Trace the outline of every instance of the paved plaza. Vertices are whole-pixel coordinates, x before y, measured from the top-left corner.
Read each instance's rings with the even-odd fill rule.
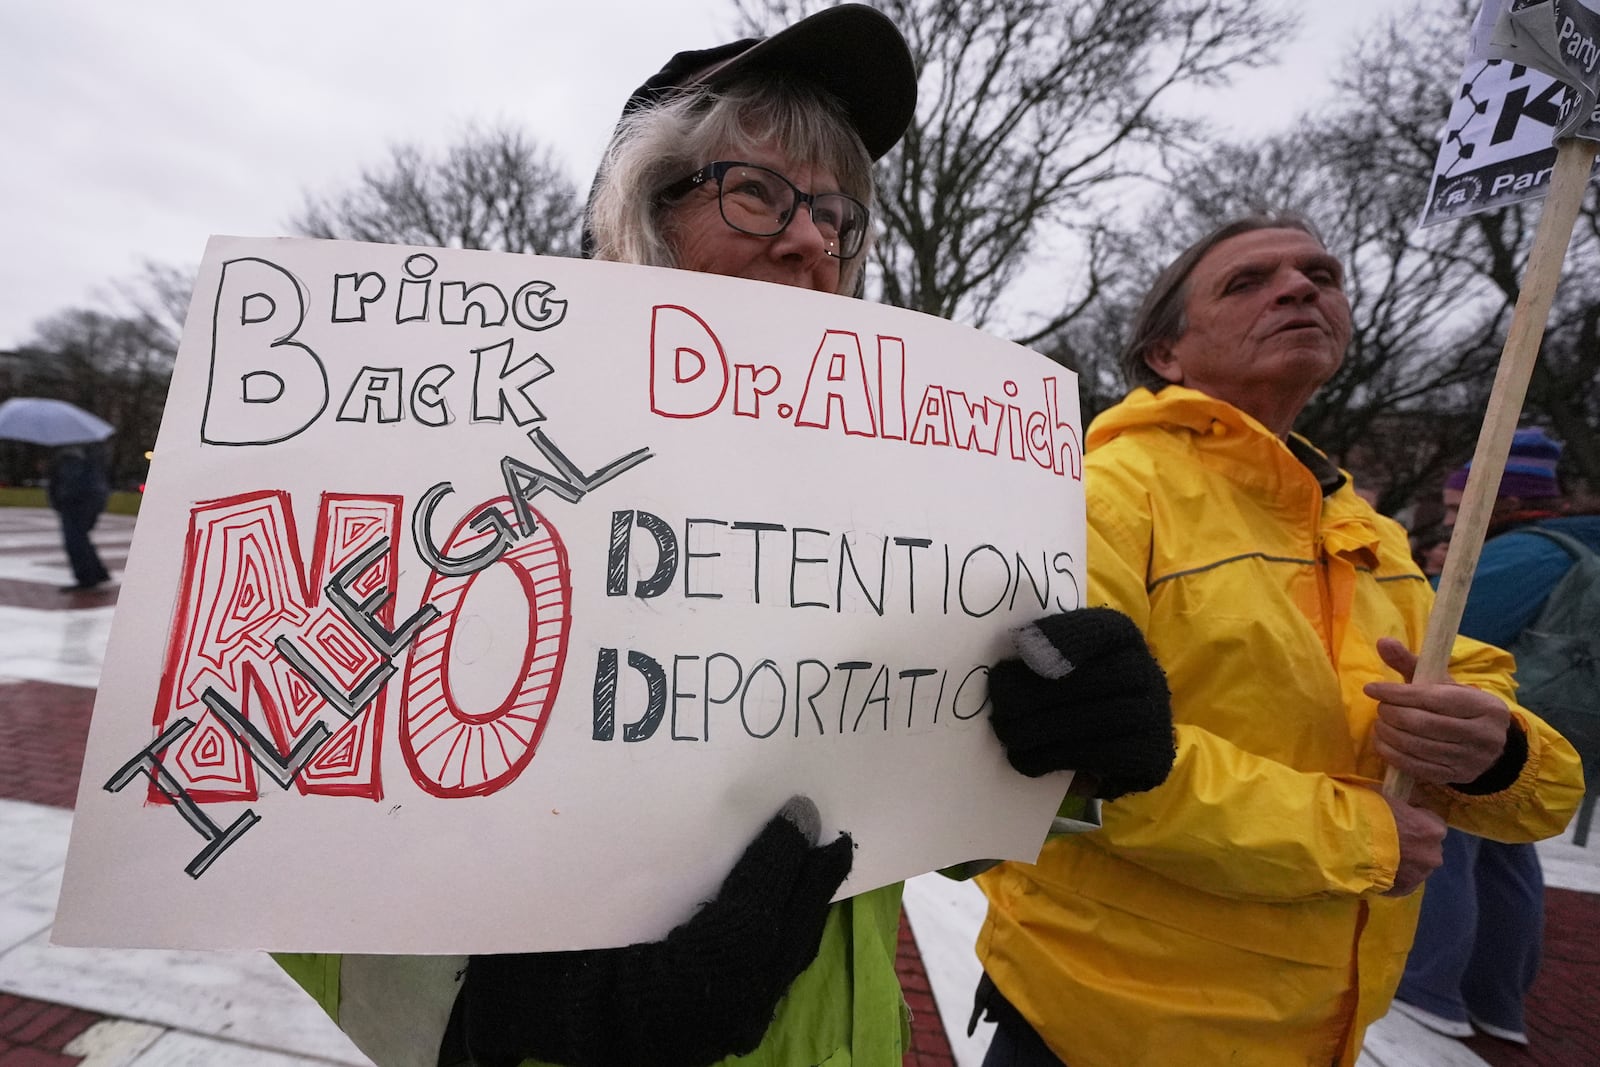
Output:
[[[0,1067],[288,1067],[307,1064],[364,1065],[369,1062],[263,954],[67,949],[49,943],[89,720],[117,596],[116,583],[91,593],[61,594],[57,588],[71,583],[52,511],[0,507]],[[1600,844],[1581,848],[1564,839],[1540,845],[1548,884],[1545,964],[1532,999],[1527,1050],[1482,1035],[1463,1042],[1441,1037],[1393,1014],[1371,1030],[1360,1067],[1570,1067],[1600,1063]],[[988,1041],[986,1028],[970,1039],[964,1032],[978,967],[971,948],[982,913],[982,898],[972,886],[929,875],[908,884],[899,970],[918,1024],[906,1067],[978,1066]],[[133,532],[133,519],[106,515],[93,536],[108,567],[120,576]]]

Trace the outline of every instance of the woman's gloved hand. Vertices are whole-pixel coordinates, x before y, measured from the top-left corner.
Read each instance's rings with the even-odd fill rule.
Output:
[[[1096,779],[1095,795],[1107,799],[1152,788],[1164,782],[1176,757],[1170,697],[1164,674],[1132,619],[1110,608],[1085,608],[1044,618],[1016,630],[1015,641],[1020,658],[997,663],[990,672],[991,723],[1014,769],[1033,778],[1057,770],[1073,770]]]
[[[695,1067],[754,1050],[762,1039],[786,990],[817,954],[831,898],[851,870],[854,844],[847,833],[819,848],[820,816],[814,803],[804,796],[792,798],[758,835],[731,870],[715,898],[663,940],[615,949],[470,957],[457,1010],[462,1013],[467,1047],[477,1067],[511,1067],[529,1058],[575,1067],[619,1067],[636,1064]]]

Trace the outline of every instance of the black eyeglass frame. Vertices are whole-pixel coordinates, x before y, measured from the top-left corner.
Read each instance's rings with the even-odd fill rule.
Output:
[[[770,167],[745,161],[715,161],[665,187],[657,198],[663,204],[677,200],[713,179],[717,184],[719,211],[726,225],[738,232],[760,237],[776,237],[785,231],[796,215],[802,203],[814,212],[814,204],[819,197],[840,197],[860,210],[862,222],[854,251],[843,255],[843,233],[839,253],[825,248],[825,254],[842,261],[853,259],[863,250],[872,213],[863,202],[845,192],[807,193],[784,175]],[[761,233],[741,227],[729,219],[723,201],[723,181],[728,171],[738,167],[745,167],[771,174],[785,184],[793,193],[795,202],[776,230],[769,233]]]

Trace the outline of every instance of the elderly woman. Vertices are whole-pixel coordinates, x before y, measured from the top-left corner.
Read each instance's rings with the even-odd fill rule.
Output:
[[[812,802],[797,796],[775,815],[738,861],[714,898],[661,941],[605,950],[471,956],[454,1001],[437,1062],[444,1065],[705,1065],[735,1057],[738,1064],[899,1067],[910,1031],[894,968],[902,888],[895,884],[830,905],[853,863],[849,835],[818,845],[820,819]],[[811,16],[771,37],[678,54],[630,97],[591,192],[584,249],[595,258],[694,270],[842,294],[856,294],[872,235],[872,164],[898,141],[913,115],[917,80],[906,44],[887,17],[863,5],[842,5]],[[1017,769],[1032,776],[1062,769],[1086,770],[1102,797],[1154,786],[1164,777],[1174,749],[1164,678],[1127,618],[1088,609],[1042,621],[1033,634],[1029,663],[1000,663],[991,678],[995,729]],[[304,964],[284,963],[325,1005],[334,999]]]
[[[904,1009],[894,969],[900,893],[896,885],[829,906],[852,863],[848,835],[817,848],[818,814],[808,800],[796,798],[768,824],[729,875],[716,898],[661,942],[600,951],[472,957],[457,1007],[456,1029],[473,1062],[490,1065],[531,1060],[563,1064],[709,1064],[734,1054],[759,1064],[899,1064],[905,1045]],[[629,98],[590,197],[584,246],[593,258],[687,269],[836,293],[855,293],[871,239],[872,162],[896,143],[912,116],[917,82],[907,47],[892,23],[870,7],[847,5],[820,12],[771,37],[679,54]]]

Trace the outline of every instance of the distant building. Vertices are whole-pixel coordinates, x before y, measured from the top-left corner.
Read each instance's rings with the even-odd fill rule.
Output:
[[[0,350],[0,397],[9,397],[17,394],[22,377],[22,354],[14,350]]]

